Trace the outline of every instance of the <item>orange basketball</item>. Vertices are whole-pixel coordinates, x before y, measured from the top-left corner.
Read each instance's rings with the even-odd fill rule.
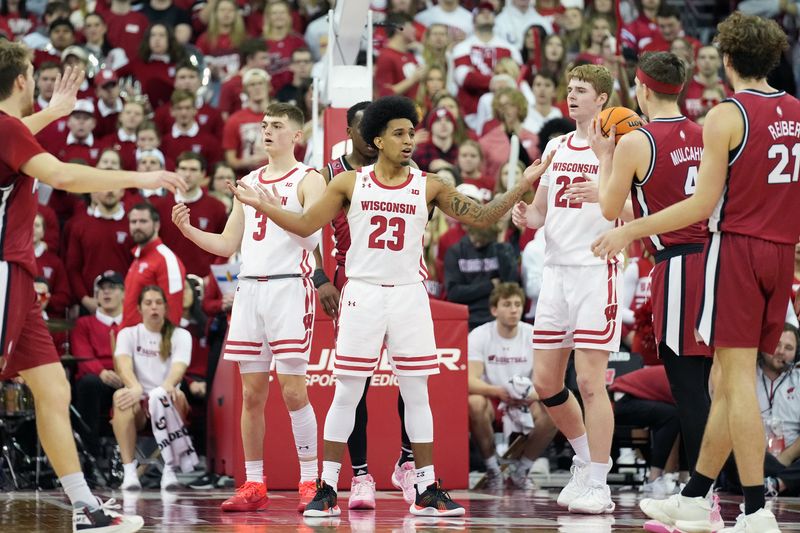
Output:
[[[612,126],[616,126],[616,135],[615,142],[619,142],[620,137],[631,131],[639,128],[643,125],[640,116],[634,111],[625,107],[618,106],[616,107],[610,107],[601,111],[598,117],[603,134],[607,136]]]

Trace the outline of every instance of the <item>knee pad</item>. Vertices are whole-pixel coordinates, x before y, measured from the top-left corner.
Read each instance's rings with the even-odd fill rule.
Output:
[[[344,443],[348,440],[355,424],[355,416],[356,408],[362,396],[366,377],[342,376],[337,376],[336,387],[334,397],[325,420],[323,436],[325,440]]]
[[[413,443],[426,443],[433,442],[433,421],[429,401],[427,383],[427,376],[398,376],[399,387],[405,404],[405,426],[409,439]]]
[[[550,397],[546,398],[540,398],[541,403],[549,408],[558,406],[563,404],[568,401],[570,394],[569,389],[565,386],[560,392]]]

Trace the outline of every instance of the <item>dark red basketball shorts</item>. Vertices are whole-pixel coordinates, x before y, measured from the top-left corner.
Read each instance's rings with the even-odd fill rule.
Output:
[[[695,253],[677,254],[662,258],[656,256],[656,263],[651,273],[651,294],[654,334],[658,346],[662,341],[676,354],[682,356],[710,356],[714,352],[708,345],[698,342],[695,335],[696,323],[701,300],[702,281],[704,269],[704,257],[702,244],[681,246],[694,246]]]
[[[791,288],[794,271],[794,245],[776,243],[753,237],[727,233],[714,233],[706,248],[701,304],[697,325],[699,333],[707,343],[716,347],[740,348],[757,347],[759,351],[773,353],[779,342],[791,297]]]
[[[4,357],[5,365],[0,378],[7,379],[17,376],[22,371],[51,363],[58,363],[60,359],[42,316],[42,310],[33,286],[34,280],[28,272],[15,263],[0,262],[0,354]]]

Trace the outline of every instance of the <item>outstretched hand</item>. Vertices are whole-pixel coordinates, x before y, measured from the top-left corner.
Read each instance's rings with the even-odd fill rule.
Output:
[[[526,183],[529,188],[542,176],[550,165],[555,153],[553,149],[550,153],[546,154],[544,158],[535,160],[531,165],[527,167],[523,173],[523,177],[522,178]]]
[[[49,102],[48,109],[58,114],[59,118],[67,116],[74,110],[77,100],[77,95],[85,76],[84,70],[69,66],[65,68],[63,75],[59,75],[56,80],[54,90],[51,98]]]
[[[172,211],[172,221],[182,234],[186,235],[186,232],[190,230],[191,226],[190,219],[190,208],[180,201],[174,205]]]
[[[280,197],[274,184],[271,191],[259,183],[252,187],[240,179],[236,186],[229,182],[225,183],[228,189],[241,203],[252,207],[260,211],[270,206],[277,207],[281,205]]]
[[[185,179],[173,172],[161,170],[159,171],[145,172],[140,174],[141,178],[139,185],[140,188],[149,189],[155,189],[164,188],[173,193],[177,191],[185,192],[187,187]]]

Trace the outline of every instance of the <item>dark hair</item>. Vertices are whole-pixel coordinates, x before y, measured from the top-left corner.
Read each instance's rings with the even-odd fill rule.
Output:
[[[406,119],[410,121],[415,128],[418,123],[418,114],[413,101],[408,98],[401,96],[387,96],[378,99],[365,108],[360,125],[360,132],[365,142],[377,149],[374,143],[375,138],[383,135],[389,122],[396,119]]]
[[[28,12],[26,4],[26,0],[19,0],[18,11],[20,18],[28,18]],[[9,12],[8,0],[3,0],[0,3],[0,15],[7,16]]]
[[[101,52],[105,57],[113,48],[108,40],[108,33],[106,30],[106,34],[103,37],[103,42],[101,46]],[[108,28],[107,23],[105,19],[100,13],[96,12],[93,12],[86,14],[84,21],[90,17],[95,17],[99,18],[102,23]]]
[[[59,18],[51,22],[48,29],[48,35],[54,31],[57,28],[61,26],[66,26],[74,35],[75,31],[74,25],[66,18]]]
[[[19,75],[26,77],[31,60],[31,52],[21,43],[7,41],[5,42],[0,42],[0,101],[5,100],[12,95],[15,81]]]
[[[405,24],[413,22],[413,18],[409,14],[401,12],[396,12],[387,16],[384,22],[386,30],[386,34],[388,38],[391,38],[399,32],[403,30]]]
[[[176,165],[176,169],[182,161],[196,161],[200,163],[201,171],[205,172],[207,168],[207,163],[205,158],[203,155],[190,151],[184,151],[177,157],[175,165]]]
[[[352,127],[354,123],[356,116],[360,110],[361,112],[368,107],[372,103],[369,101],[362,101],[350,107],[347,111],[347,123],[348,127]]]
[[[490,308],[496,308],[498,305],[500,300],[510,298],[514,296],[519,296],[524,306],[525,300],[525,293],[518,283],[514,282],[504,282],[499,284],[490,292],[489,301]]]
[[[71,11],[69,6],[67,2],[60,1],[56,1],[47,3],[42,17],[52,15],[60,11],[68,13]]]
[[[305,117],[303,111],[297,106],[292,104],[280,102],[276,102],[268,105],[265,111],[265,116],[280,117],[286,117],[291,121],[301,127],[305,124]]]
[[[187,69],[191,70],[200,77],[200,72],[199,68],[195,65],[188,59],[185,59],[176,64],[176,72],[183,69]]]
[[[556,74],[550,71],[546,70],[540,70],[534,74],[533,79],[535,80],[536,77],[542,77],[549,80],[553,83],[554,88],[558,88],[558,78]]]
[[[668,5],[666,2],[660,4],[659,8],[656,14],[656,18],[675,18],[681,21],[681,13],[680,9],[672,5]]]
[[[191,305],[189,308],[189,318],[191,323],[195,324],[200,331],[205,331],[207,321],[207,317],[202,308],[201,290],[200,282],[193,276],[187,276],[184,281],[190,287],[193,294],[193,300]]]
[[[311,51],[308,47],[303,46],[293,50],[290,57],[293,62],[295,54],[300,53],[305,53],[312,54],[312,58],[314,56],[313,55]]]
[[[795,351],[795,360],[797,357],[797,351],[800,346],[800,330],[795,326],[789,323],[785,323],[783,328],[783,332],[791,332],[794,337],[796,350]]]
[[[242,42],[239,47],[240,61],[243,66],[249,58],[260,52],[267,52],[268,48],[265,41],[260,38],[251,38]]]
[[[53,61],[45,61],[39,65],[39,69],[36,69],[36,73],[38,74],[45,70],[49,70],[54,69],[62,71],[62,65]]]
[[[170,356],[172,347],[171,338],[173,333],[176,328],[174,324],[168,318],[165,312],[164,322],[160,330],[161,338],[159,354],[162,361],[166,361]],[[139,295],[137,305],[141,306],[145,293],[150,292],[158,292],[164,301],[165,309],[168,309],[168,304],[165,292],[160,286],[154,285],[148,285],[143,287]]]
[[[723,57],[727,55],[734,71],[744,79],[758,79],[765,78],[778,64],[783,51],[788,48],[787,36],[775,21],[755,16],[745,15],[737,11],[717,25],[718,34],[715,39],[720,53]]]
[[[538,134],[540,151],[543,155],[547,144],[552,136],[556,134],[560,135],[575,131],[576,128],[575,123],[568,119],[564,118],[554,118],[544,123]]]
[[[160,222],[160,215],[158,211],[151,203],[147,202],[141,202],[136,204],[131,208],[129,212],[134,210],[139,211],[147,211],[150,215],[152,222]]]
[[[152,53],[149,42],[152,31],[155,27],[160,26],[166,30],[167,36],[167,53],[172,63],[176,64],[182,61],[186,58],[186,52],[184,47],[176,40],[173,27],[171,25],[160,22],[154,22],[146,30],[142,38],[138,51],[140,59],[145,62],[148,62]]]
[[[659,82],[671,85],[682,85],[686,79],[686,67],[683,61],[674,54],[669,52],[652,52],[643,54],[639,59],[638,68],[642,70],[647,75]],[[666,94],[654,91],[660,99],[673,101],[677,101],[678,95]]]

